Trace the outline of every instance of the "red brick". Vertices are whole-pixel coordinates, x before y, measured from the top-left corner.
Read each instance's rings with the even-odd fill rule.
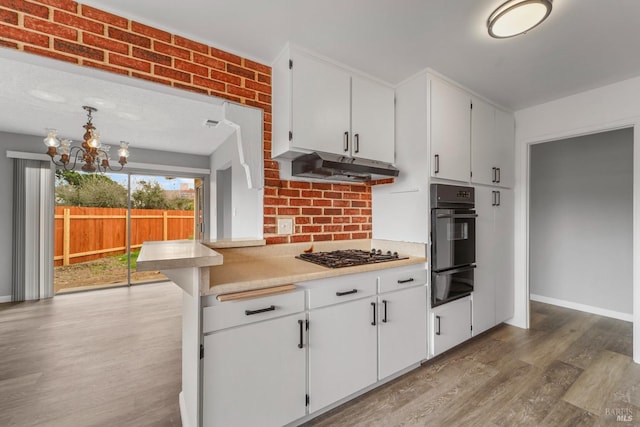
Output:
[[[271,85],[271,76],[266,75],[262,74],[258,74],[257,79],[258,82],[266,84]]]
[[[193,83],[199,86],[204,87],[218,91],[224,91],[225,89],[225,84],[217,81],[204,78],[203,78],[199,76],[194,76],[193,79]]]
[[[130,69],[144,72],[149,73],[151,72],[151,66],[149,62],[144,61],[133,58],[126,56],[119,55],[114,53],[110,53],[109,56],[108,62],[113,65],[125,67]]]
[[[344,215],[352,216],[356,215],[360,215],[361,213],[360,209],[356,208],[347,208],[349,209],[344,209]]]
[[[70,12],[77,13],[78,3],[74,1],[70,0],[38,0],[39,3],[48,5],[56,8],[65,10]]]
[[[336,216],[332,218],[332,222],[335,223],[349,223],[351,222],[351,218],[342,216],[343,217],[337,216]]]
[[[258,108],[262,109],[265,112],[270,113],[272,108],[270,104],[263,103],[248,99],[248,100],[245,101],[245,104],[248,105]]]
[[[343,226],[341,225],[324,225],[323,227],[323,231],[326,232],[342,232],[343,230],[342,231]]]
[[[354,223],[360,223],[360,224],[368,222],[367,217],[359,216],[355,216],[351,218],[353,224]]]
[[[77,64],[79,63],[79,59],[76,57],[72,57],[48,50],[38,48],[30,46],[24,46],[24,51],[26,52],[48,57],[55,59]]]
[[[19,47],[17,43],[6,41],[0,39],[0,46],[6,47],[9,48],[18,49]]]
[[[266,178],[270,178],[279,179],[279,172],[274,170],[266,170],[265,169],[264,174]],[[226,95],[225,93],[224,95]]]
[[[360,200],[360,193],[353,193],[347,192],[342,194],[344,199],[355,200]]]
[[[191,57],[191,51],[184,49],[168,44],[156,41],[154,41],[153,48],[154,51],[170,56],[189,60]],[[207,76],[207,73],[202,75]]]
[[[354,207],[367,207],[367,203],[363,201],[355,201],[355,200],[351,202],[353,208]]]
[[[22,0],[1,0],[0,5],[9,9],[20,12],[23,12],[27,14],[37,16],[43,18],[49,18],[49,8],[45,6],[31,2]]]
[[[211,78],[220,81],[228,83],[239,86],[241,83],[241,78],[237,76],[232,75],[225,72],[221,72],[216,70],[211,70],[210,75]]]
[[[210,46],[210,50],[209,54],[214,57],[224,60],[224,61],[233,63],[238,65],[242,65],[242,58],[238,56],[222,50]]]
[[[311,236],[309,235],[293,235],[295,236],[291,236],[291,243],[297,243],[306,242],[310,242],[311,240]]]
[[[332,204],[331,200],[323,199],[319,198],[313,200],[313,205],[316,206],[328,207],[332,206]]]
[[[265,196],[277,196],[277,189],[275,188],[265,187],[267,188],[264,188],[263,192]]]
[[[83,60],[82,65],[88,66],[94,68],[119,74],[128,75],[129,73],[127,70],[119,68],[109,66],[102,63],[95,62],[87,60]]]
[[[204,65],[213,69],[225,70],[226,66],[225,62],[218,59],[196,53],[193,53],[193,61],[199,64]]]
[[[105,58],[105,54],[103,50],[94,48],[77,43],[73,43],[68,41],[58,39],[54,39],[54,49],[62,52],[76,55],[84,57],[98,61],[104,61]]]
[[[279,244],[288,243],[288,239],[287,236],[272,236],[270,237],[266,237],[266,244]]]
[[[292,206],[311,206],[311,200],[307,199],[290,199],[289,201],[289,205]]]
[[[300,208],[296,208],[284,207],[282,208],[278,208],[277,210],[277,214],[280,215],[289,215],[293,216],[301,214],[300,213]]]
[[[133,47],[132,52],[132,56],[136,58],[142,59],[151,62],[167,66],[171,66],[172,61],[171,57],[155,52],[139,48],[140,47]]]
[[[265,224],[269,224],[274,225],[276,224],[276,218],[271,216],[265,216],[264,219],[263,223]]]
[[[341,192],[350,191],[351,187],[350,185],[346,184],[332,184],[332,187],[333,191],[337,191]]]
[[[78,30],[51,22],[29,16],[24,16],[24,27],[30,30],[33,30],[53,36],[61,37],[64,39],[76,41],[78,40]]]
[[[360,231],[360,225],[358,224],[347,224],[343,226],[345,232],[346,231],[350,232],[353,231]]]
[[[334,200],[336,199],[332,200],[332,206],[337,207],[350,207],[351,205],[350,201],[346,200]]]
[[[91,33],[83,33],[82,38],[82,42],[85,44],[111,51],[126,55],[128,55],[129,51],[129,45],[127,44],[103,37],[101,37]]]
[[[153,82],[163,84],[168,86],[172,86],[172,82],[170,80],[158,78],[147,74],[143,74],[134,72],[132,74],[133,77],[139,78]]]
[[[270,206],[280,206],[287,205],[287,199],[268,197],[264,197],[264,204]]]
[[[286,189],[282,188],[284,189],[279,189],[278,193],[280,196],[293,197],[300,197],[300,190],[294,189]]]
[[[18,28],[8,26],[0,24],[0,33],[4,39],[9,39],[17,41],[35,45],[43,47],[49,47],[49,37],[45,35],[33,32]]]
[[[302,226],[302,232],[305,233],[309,233],[320,232],[322,231],[322,227],[320,226]]]
[[[172,39],[172,37],[170,33],[133,21],[131,24],[131,30],[136,33],[147,36],[153,39],[159,40],[170,43]]]
[[[251,80],[245,80],[245,87],[251,89],[270,95],[271,93],[271,86],[259,83],[257,83]]]
[[[208,95],[208,91],[199,87],[187,84],[180,83],[175,81],[172,85],[173,87],[189,91],[206,95]]]
[[[326,183],[312,183],[312,187],[313,189],[322,190],[331,190],[332,188],[332,184]]]
[[[55,22],[73,27],[79,29],[99,34],[104,34],[105,25],[101,23],[94,21],[65,12],[58,10],[54,10],[53,17]]]
[[[252,61],[248,59],[244,59],[244,66],[253,70],[269,75],[271,74],[271,67]]]
[[[365,231],[371,231],[372,229],[372,225],[370,224],[362,224],[362,230]]]
[[[270,226],[265,225],[264,227],[263,225],[263,230],[264,234],[274,234],[277,232],[277,228],[276,226],[268,225]]]
[[[310,224],[311,222],[311,221],[310,217],[300,217],[300,216],[295,218],[295,224],[299,225],[300,224]]]
[[[315,224],[329,224],[332,222],[332,218],[328,216],[317,216],[313,218],[312,222]]]
[[[355,192],[361,193],[362,192],[366,192],[370,191],[370,187],[362,185],[351,185],[350,187],[350,191]]]
[[[264,215],[275,215],[276,213],[276,209],[272,207],[264,207],[263,210]]]
[[[315,234],[311,237],[313,237],[313,241],[330,241],[332,237],[330,234]]]
[[[361,215],[365,215],[370,216],[372,215],[372,210],[371,208],[367,208],[365,209],[361,209]]]
[[[322,197],[322,192],[317,190],[303,190],[301,193],[302,198],[303,197],[310,198],[318,198]]]
[[[262,93],[258,93],[258,101],[266,103],[271,103],[272,99],[270,95],[266,95]]]
[[[305,215],[321,215],[322,213],[322,209],[320,208],[303,208],[302,210],[302,214]]]
[[[270,187],[279,187],[281,181],[277,179],[265,179],[264,182],[265,182],[265,186]]]
[[[182,47],[198,52],[206,54],[209,53],[209,47],[201,43],[196,42],[185,38],[180,36],[174,36],[174,44],[178,46]]]
[[[372,180],[370,184],[373,185],[390,184],[395,182],[395,179],[393,178],[385,178],[387,179],[382,179],[373,181]]]
[[[128,28],[128,20],[124,18],[86,5],[82,5],[81,12],[83,16],[92,19],[111,25],[113,25],[122,28]]]
[[[272,121],[272,115],[269,113],[265,113],[263,116],[263,120],[271,123]],[[311,187],[310,183],[298,182],[301,184],[308,184],[308,187],[303,187],[306,188],[311,188]]]
[[[343,195],[342,193],[330,191],[325,191],[324,194],[324,198],[335,199],[341,199]]]
[[[342,215],[342,209],[336,208],[325,208],[324,211],[324,215],[330,216],[337,215]]]
[[[256,95],[256,93],[252,90],[242,88],[232,85],[227,85],[227,91],[231,94],[243,97],[245,98],[254,99]]]
[[[336,233],[338,234],[333,234],[333,240],[347,240],[351,239],[351,235],[347,233]]]
[[[113,27],[109,27],[108,32],[108,37],[115,39],[134,45],[145,48],[151,48],[151,41],[149,38]]]
[[[254,71],[231,64],[227,64],[226,69],[227,72],[243,77],[253,80],[255,79],[255,73]]]
[[[208,77],[209,72],[208,68],[189,62],[178,59],[174,59],[174,65],[175,69],[177,69],[193,74],[199,75],[204,77]]]
[[[0,22],[1,22],[13,25],[18,25],[18,15],[16,12],[4,9],[0,9]]]
[[[369,233],[352,233],[352,239],[367,239],[371,237],[371,234]]]

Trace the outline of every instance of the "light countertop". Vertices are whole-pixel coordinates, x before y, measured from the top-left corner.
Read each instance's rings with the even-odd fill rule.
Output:
[[[136,263],[136,270],[141,271],[166,270],[169,269],[195,267],[206,267],[219,265],[223,264],[223,256],[219,253],[201,244],[197,241],[189,240],[178,240],[174,241],[153,241],[144,243],[141,250]]]

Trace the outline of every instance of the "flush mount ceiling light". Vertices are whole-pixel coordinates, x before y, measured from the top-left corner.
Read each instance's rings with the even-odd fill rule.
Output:
[[[73,170],[78,161],[83,162],[82,171],[87,172],[106,172],[107,170],[116,171],[122,170],[127,161],[129,155],[128,142],[121,141],[120,148],[118,152],[120,168],[115,169],[111,167],[109,153],[110,146],[101,143],[99,135],[92,123],[92,113],[96,113],[98,109],[88,106],[81,107],[87,112],[87,122],[83,127],[86,131],[83,137],[84,140],[81,146],[71,146],[72,141],[64,138],[61,142],[57,137],[57,131],[49,128],[47,137],[43,141],[48,148],[47,154],[51,157],[53,163],[67,170]]]
[[[507,38],[522,34],[527,32],[541,23],[548,17],[552,9],[552,0],[509,0],[496,9],[489,17],[487,24],[489,34],[495,38]]]

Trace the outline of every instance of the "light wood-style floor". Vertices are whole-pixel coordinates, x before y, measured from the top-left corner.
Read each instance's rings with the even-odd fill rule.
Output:
[[[420,368],[309,423],[318,426],[619,426],[640,426],[640,366],[631,362],[631,323],[532,302],[532,329],[525,330],[503,325],[427,363]],[[173,284],[164,283],[57,296],[52,300],[19,304],[0,304],[0,426],[180,426],[180,419],[177,396],[180,390],[180,318],[181,290]],[[617,421],[612,414],[632,415],[632,422]]]

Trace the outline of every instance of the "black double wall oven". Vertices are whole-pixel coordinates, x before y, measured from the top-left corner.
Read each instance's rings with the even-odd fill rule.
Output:
[[[474,191],[474,187],[457,186],[442,184],[430,184],[431,210],[431,302],[433,307],[470,295],[474,287],[475,252],[476,248],[475,233],[476,219]]]

